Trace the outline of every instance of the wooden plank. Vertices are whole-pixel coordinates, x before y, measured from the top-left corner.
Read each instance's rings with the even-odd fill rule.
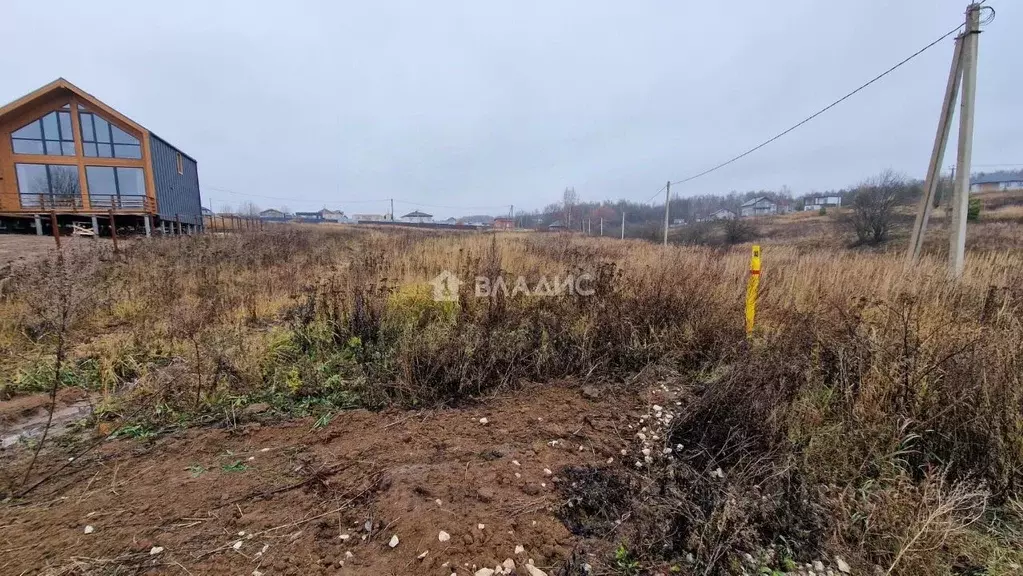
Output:
[[[150,209],[151,213],[156,214],[159,208],[156,192],[154,169],[152,155],[150,133],[146,129],[142,136],[142,151],[144,176],[146,184],[146,195],[150,201]]]

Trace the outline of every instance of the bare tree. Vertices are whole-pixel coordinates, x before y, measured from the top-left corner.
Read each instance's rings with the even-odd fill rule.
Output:
[[[901,194],[908,186],[905,177],[887,168],[879,174],[861,183],[854,192],[847,221],[857,236],[857,244],[878,244],[887,240],[892,224],[895,207]]]
[[[233,207],[229,204],[224,203],[220,206],[218,210],[218,213],[223,214],[231,214],[233,210]]]
[[[574,188],[575,187],[566,187],[563,193],[563,206],[565,214],[564,218],[567,226],[571,227],[571,220],[572,208],[578,201],[578,196]]]
[[[240,216],[255,217],[259,215],[260,210],[259,206],[254,203],[250,201],[245,201],[240,204],[238,208],[238,213]]]

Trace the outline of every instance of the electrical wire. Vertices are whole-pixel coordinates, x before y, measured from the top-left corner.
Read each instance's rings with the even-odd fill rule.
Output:
[[[742,153],[699,173],[672,182],[672,184],[682,184],[696,179],[718,170],[743,158],[777,140],[812,120],[883,78],[948,37],[958,32],[965,24],[960,24],[938,38],[860,86],[794,125],[763,142],[749,149]]]

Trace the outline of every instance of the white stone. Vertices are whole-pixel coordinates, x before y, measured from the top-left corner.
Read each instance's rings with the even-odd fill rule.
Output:
[[[552,471],[548,468],[544,468],[543,471],[545,475],[552,475]]]
[[[493,576],[496,572],[490,568],[481,568],[474,573],[474,576]]]
[[[346,541],[351,538],[349,534],[342,534],[338,536],[342,541]]]
[[[816,560],[812,562],[813,566],[813,569],[818,572],[822,572],[826,569],[825,568],[823,564],[820,560]]]
[[[436,499],[435,502],[437,506],[442,506],[442,501],[440,499]]]
[[[94,532],[94,527],[90,525],[88,525],[84,527],[84,533],[86,534],[90,534]]]
[[[164,548],[159,546],[155,546],[151,548],[150,552],[149,552],[151,556],[156,555],[157,555],[163,552]]]
[[[526,564],[525,566],[528,576],[547,576],[546,572],[543,571],[531,564]]]
[[[450,540],[450,534],[442,530],[439,533],[438,538],[440,542],[445,542],[449,540]]]
[[[521,545],[516,545],[514,552],[516,555],[524,553],[525,551],[524,547]]]
[[[512,460],[513,465],[518,466],[520,466],[520,462],[517,460]]]
[[[836,564],[839,571],[847,574],[851,572],[851,567],[841,558],[836,556]]]
[[[345,553],[345,557],[346,559],[350,559],[354,557],[354,554],[350,551],[346,551]]]
[[[651,454],[651,450],[649,448],[645,448],[641,450],[641,452],[644,456],[648,456]]]
[[[235,550],[240,550],[243,544],[243,540],[239,540],[233,544],[232,547]]]
[[[506,572],[506,573],[510,574],[515,568],[515,562],[511,558],[507,558],[502,564],[502,566]]]
[[[485,425],[489,422],[487,418],[484,417],[479,419],[479,423],[483,425]]]
[[[258,570],[253,570],[252,575],[253,576],[263,576],[263,573],[261,572],[257,569]]]
[[[429,554],[429,550],[426,550],[417,556],[417,559],[423,559]]]
[[[390,548],[395,548],[399,543],[399,539],[397,535],[396,534],[391,536],[391,538],[388,544]]]
[[[484,530],[485,528],[485,524],[481,523],[480,522],[477,526],[479,530]]]

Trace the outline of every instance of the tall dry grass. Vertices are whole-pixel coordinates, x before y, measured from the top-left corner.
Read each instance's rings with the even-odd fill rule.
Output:
[[[95,302],[68,337],[71,360],[60,382],[105,391],[110,399],[98,416],[122,419],[141,407],[140,424],[154,430],[205,422],[235,422],[246,404],[264,401],[283,414],[305,414],[357,406],[457,404],[527,381],[567,378],[620,382],[654,364],[692,388],[692,401],[673,425],[670,442],[686,448],[670,466],[651,470],[631,506],[629,545],[643,562],[672,562],[691,554],[703,573],[729,573],[732,560],[770,545],[801,561],[838,551],[860,570],[908,574],[944,574],[961,565],[1010,570],[1020,559],[1020,481],[1023,468],[1023,323],[1023,252],[991,249],[970,252],[963,280],[949,280],[940,257],[932,254],[907,270],[900,251],[809,250],[805,244],[765,241],[757,326],[751,339],[742,330],[749,247],[716,249],[544,234],[444,234],[418,231],[281,227],[267,232],[147,240],[133,243],[123,255],[79,254],[82,273],[63,280],[89,287]],[[38,328],[29,304],[52,280],[46,260],[16,277],[12,294],[0,302],[0,371],[7,395],[33,391],[52,380],[53,350]],[[541,277],[592,274],[593,296],[476,298],[471,281],[463,285],[455,302],[435,302],[428,281],[444,269],[466,280],[481,275],[525,276],[531,286]],[[728,481],[719,483],[708,473],[720,468]]]

